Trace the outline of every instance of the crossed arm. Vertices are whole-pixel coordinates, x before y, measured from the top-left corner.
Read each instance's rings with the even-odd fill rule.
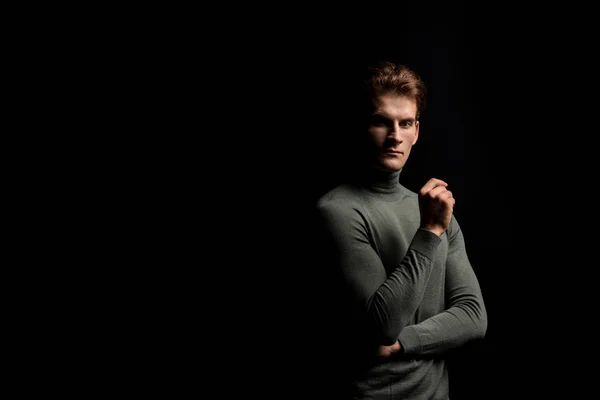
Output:
[[[446,266],[445,288],[446,304],[445,310],[415,325],[409,325],[421,302],[433,267],[433,261],[441,238],[429,231],[420,228],[414,236],[405,257],[388,277],[382,263],[372,246],[358,208],[341,210],[323,208],[321,212],[332,245],[338,257],[343,276],[352,294],[356,312],[362,315],[374,340],[378,343],[377,356],[388,357],[401,351],[408,355],[432,355],[460,345],[471,339],[483,337],[487,328],[487,316],[478,282],[467,257],[462,233],[454,218],[447,231],[449,245]]]
[[[464,239],[458,223],[454,220],[449,231],[449,248],[446,263],[445,285],[446,307],[443,311],[414,325],[405,327],[400,333],[397,341],[390,346],[380,345],[376,352],[378,356],[386,358],[398,353],[415,356],[435,355],[460,346],[471,340],[483,338],[487,330],[487,313],[477,278],[469,262],[465,248]]]

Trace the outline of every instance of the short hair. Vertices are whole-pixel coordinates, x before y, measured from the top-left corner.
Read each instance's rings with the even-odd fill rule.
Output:
[[[365,101],[370,102],[376,97],[387,94],[394,94],[408,97],[414,99],[417,105],[417,113],[416,118],[419,118],[426,105],[426,87],[423,81],[417,73],[405,65],[396,63],[389,61],[381,61],[366,66],[363,78],[362,94]]]

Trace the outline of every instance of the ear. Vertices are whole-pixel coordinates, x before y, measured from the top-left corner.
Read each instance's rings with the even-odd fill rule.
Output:
[[[415,124],[415,133],[412,143],[413,146],[417,141],[419,136],[419,121],[416,121]]]

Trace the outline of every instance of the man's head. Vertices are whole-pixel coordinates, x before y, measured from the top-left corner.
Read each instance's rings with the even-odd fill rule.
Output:
[[[381,170],[393,172],[403,168],[409,156],[412,147],[417,141],[419,133],[419,116],[425,105],[426,92],[424,83],[417,74],[405,66],[387,62],[383,62],[367,69],[367,75],[363,82],[362,95],[366,102],[365,126],[367,133],[368,162]]]

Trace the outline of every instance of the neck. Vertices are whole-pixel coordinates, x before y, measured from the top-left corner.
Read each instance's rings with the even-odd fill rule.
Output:
[[[401,191],[401,186],[399,180],[400,174],[402,170],[394,171],[385,171],[372,167],[367,167],[362,169],[358,175],[357,182],[360,185],[375,192],[382,193],[395,193]]]

